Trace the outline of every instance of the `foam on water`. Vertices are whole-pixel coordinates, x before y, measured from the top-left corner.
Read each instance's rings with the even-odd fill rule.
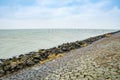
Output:
[[[27,30],[0,30],[0,58],[7,58],[21,54],[25,54],[31,51],[37,51],[39,49],[43,48],[45,49],[53,47],[59,45],[63,43],[76,41],[78,40],[82,40],[87,38],[90,37],[98,35],[109,32],[115,31],[117,30],[98,30],[92,29],[94,30],[90,29],[29,29]]]

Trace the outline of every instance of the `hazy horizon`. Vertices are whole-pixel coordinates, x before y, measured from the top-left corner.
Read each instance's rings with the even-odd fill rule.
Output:
[[[34,29],[32,30],[41,29],[61,29],[59,30],[64,29],[74,29],[76,30],[79,29],[77,30],[82,29],[80,30],[84,29],[82,30],[87,29],[85,30],[89,29],[87,30],[91,29],[89,30],[120,30],[120,29],[110,28],[109,29],[105,28],[76,28],[72,27],[74,28],[0,28],[0,30],[27,30],[31,29],[29,30]]]

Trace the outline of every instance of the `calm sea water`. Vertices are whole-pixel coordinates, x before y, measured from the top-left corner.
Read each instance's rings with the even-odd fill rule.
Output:
[[[44,49],[50,48],[61,44],[63,43],[75,41],[80,40],[86,39],[86,38],[98,35],[109,32],[115,31],[117,30],[98,30],[92,29],[94,30],[90,29],[35,29],[37,30],[33,29],[28,29],[30,30],[0,30],[0,58],[8,58],[14,56],[16,56],[20,54],[25,54],[31,51],[36,51],[43,48]]]

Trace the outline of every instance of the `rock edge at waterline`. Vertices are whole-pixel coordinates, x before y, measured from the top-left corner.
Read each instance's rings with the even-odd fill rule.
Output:
[[[117,32],[108,33],[101,35],[93,37],[87,39],[82,41],[78,41],[67,43],[62,43],[64,44],[57,46],[59,47],[55,47],[48,49],[40,49],[39,51],[35,52],[31,52],[27,54],[23,55],[19,55],[18,57],[15,57],[7,59],[0,59],[0,77],[2,77],[2,76],[16,72],[19,70],[23,69],[24,68],[30,67],[36,64],[45,62],[55,58],[55,57],[65,53],[66,52],[68,52],[72,50],[84,47],[89,45],[96,41],[105,37],[109,37],[113,34],[120,32],[120,31],[115,31]]]

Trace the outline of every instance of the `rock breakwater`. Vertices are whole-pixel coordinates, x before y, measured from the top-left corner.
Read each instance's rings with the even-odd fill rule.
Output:
[[[68,52],[72,50],[84,47],[91,44],[96,41],[102,38],[111,36],[111,35],[116,33],[119,32],[120,32],[120,31],[116,31],[118,32],[109,33],[101,35],[94,37],[92,37],[82,41],[78,41],[67,43],[62,43],[64,44],[57,46],[59,47],[55,47],[48,49],[41,49],[35,52],[31,52],[27,54],[23,55],[22,54],[17,57],[15,57],[7,59],[0,59],[0,77],[4,76],[5,75],[10,74],[17,71],[22,69],[28,67],[32,66],[36,64],[45,62],[47,60],[51,60],[52,58],[54,59],[55,57],[60,55],[61,54],[65,54],[63,53]]]

